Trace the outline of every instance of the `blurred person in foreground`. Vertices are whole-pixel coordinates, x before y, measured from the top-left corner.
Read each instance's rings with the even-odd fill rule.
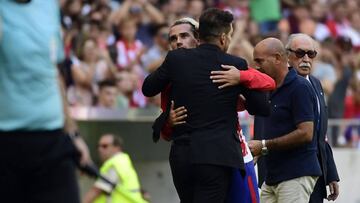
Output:
[[[169,48],[168,41],[168,36],[169,28],[167,24],[161,24],[157,25],[154,25],[153,32],[153,37],[154,45],[143,55],[141,59],[144,66],[144,69],[148,72],[153,72],[156,68],[160,66],[164,59],[167,53]]]
[[[233,65],[240,69],[247,69],[246,60],[225,54],[231,39],[233,17],[229,12],[216,9],[208,9],[201,15],[199,31],[200,45],[193,49],[178,49],[169,52],[163,64],[154,72],[147,77],[143,85],[143,93],[147,96],[153,96],[172,85],[168,100],[174,99],[176,105],[187,107],[189,113],[186,122],[174,127],[171,136],[173,142],[170,154],[170,163],[174,183],[180,198],[181,202],[225,202],[227,197],[234,170],[239,169],[244,176],[244,168],[239,136],[237,132],[237,115],[235,111],[238,95],[242,92],[247,100],[248,110],[252,113],[266,114],[264,108],[257,108],[265,105],[265,97],[254,96],[256,93],[244,88],[222,88],[229,85],[225,84],[219,87],[211,82],[210,75],[210,70],[220,70],[223,64]],[[188,37],[189,32],[182,32],[179,36],[175,36],[177,47],[182,46],[179,38]],[[158,140],[159,136],[156,132],[154,141]],[[170,41],[173,36],[170,30]]]
[[[308,202],[317,180],[321,174],[321,170],[317,156],[317,136],[314,130],[317,123],[315,120],[316,106],[316,97],[313,89],[310,84],[305,78],[298,76],[294,68],[289,70],[287,53],[281,41],[274,38],[267,38],[256,45],[254,51],[254,60],[259,67],[276,81],[277,89],[271,93],[270,98],[271,109],[270,116],[264,117],[255,125],[261,125],[263,129],[262,140],[253,140],[249,141],[249,146],[254,156],[264,156],[266,167],[265,183],[261,186],[261,202],[276,202],[280,203],[295,202],[300,202],[304,203]]]
[[[94,102],[93,100],[94,96],[98,94],[98,83],[104,80],[110,79],[114,77],[114,72],[116,72],[116,68],[105,50],[101,51],[97,45],[95,39],[90,38],[85,40],[84,41],[79,55],[79,59],[75,59],[71,67],[71,71],[74,81],[74,85],[69,88],[67,93],[69,102],[75,106],[85,106],[90,107]]]
[[[242,151],[246,169],[246,177],[242,178],[238,170],[234,172],[232,183],[229,195],[226,202],[234,202],[238,203],[245,202],[258,202],[259,198],[257,188],[256,177],[254,167],[253,158],[241,129],[239,129],[238,133],[240,137]],[[198,44],[198,22],[190,18],[183,18],[178,20],[171,26],[169,36],[169,41],[172,50],[179,48],[195,48]],[[234,67],[230,67],[234,72],[234,81],[238,80],[238,83],[243,84],[251,89],[266,90],[270,90],[275,87],[274,81],[268,76],[253,69],[239,71]],[[171,138],[171,126],[186,123],[187,111],[185,107],[180,107],[174,110],[171,107],[169,115],[169,120],[162,129],[162,137],[166,140]],[[169,92],[164,91],[162,94],[162,110],[166,112],[166,102],[169,96]],[[243,107],[243,102],[240,98],[239,105]],[[239,111],[245,110],[237,108]]]
[[[331,119],[342,119],[344,114],[345,100],[346,94],[352,77],[356,68],[356,59],[355,54],[352,43],[350,39],[346,37],[340,37],[336,39],[334,44],[332,44],[331,49],[333,51],[334,55],[332,63],[336,65],[337,80],[334,85],[333,91],[329,96],[327,101],[328,107],[328,117]],[[329,130],[330,138],[329,140],[333,147],[339,146],[341,139],[339,140],[340,131],[340,127],[336,125],[332,125]]]
[[[123,203],[146,203],[147,201],[143,199],[137,174],[127,153],[123,152],[123,142],[121,138],[112,134],[105,134],[101,136],[98,145],[98,151],[100,158],[103,163],[100,170],[101,174],[115,185],[110,184],[102,179],[98,179],[90,190],[85,194],[83,202],[86,203],[104,203],[108,202]]]
[[[40,1],[42,0],[22,1],[7,0],[9,1],[0,1],[0,104],[1,111],[0,118],[0,161],[2,165],[0,169],[0,190],[2,194],[1,201],[6,202],[21,203],[26,202],[79,203],[79,193],[75,171],[74,157],[80,151],[80,163],[83,167],[91,162],[88,149],[82,138],[78,136],[76,123],[69,116],[66,101],[64,97],[63,85],[56,66],[63,58],[62,41],[60,35],[60,18],[58,1],[54,0]]]
[[[335,201],[339,194],[339,188],[338,184],[339,178],[336,167],[331,147],[326,140],[327,140],[327,130],[328,126],[327,123],[328,119],[327,114],[327,110],[322,85],[318,79],[311,75],[313,61],[317,54],[315,41],[309,36],[305,34],[291,34],[286,45],[290,67],[295,68],[298,74],[310,82],[315,92],[317,98],[316,113],[318,112],[315,130],[317,141],[318,158],[322,169],[322,174],[317,181],[313,192],[309,201],[315,203],[321,202],[325,199]],[[330,189],[330,195],[327,196],[326,186],[328,185]]]

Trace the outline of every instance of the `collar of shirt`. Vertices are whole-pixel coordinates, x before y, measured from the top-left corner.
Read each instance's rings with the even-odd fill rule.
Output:
[[[289,68],[289,71],[286,76],[282,85],[274,91],[272,92],[271,97],[272,97],[283,88],[288,85],[297,78],[297,73],[294,68]]]
[[[204,44],[200,44],[199,47],[200,48],[214,50],[219,50],[220,51],[221,50],[220,47],[214,44],[206,43],[202,43]]]
[[[283,84],[280,88],[289,84],[294,80],[296,79],[297,75],[297,73],[294,68],[291,68],[287,74],[284,80]]]

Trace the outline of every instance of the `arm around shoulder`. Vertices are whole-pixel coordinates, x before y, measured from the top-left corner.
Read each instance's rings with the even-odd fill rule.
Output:
[[[267,91],[274,90],[276,86],[275,83],[275,81],[269,76],[253,68],[249,68],[248,70],[240,70],[240,84],[242,84],[249,88],[250,89],[263,91]]]
[[[164,61],[158,69],[146,77],[142,86],[142,91],[145,96],[150,97],[157,95],[159,93],[164,90],[169,83],[170,81],[169,69],[171,65],[170,56],[170,52],[169,52]]]
[[[270,112],[269,93],[267,92],[258,91],[246,89],[244,89],[243,94],[246,100],[245,101],[245,108],[248,112],[249,114],[254,115],[263,116],[267,116],[271,113]]]

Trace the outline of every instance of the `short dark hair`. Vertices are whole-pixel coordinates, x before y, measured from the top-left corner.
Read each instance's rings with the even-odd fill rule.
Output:
[[[200,17],[199,24],[199,36],[200,40],[202,40],[206,42],[212,41],[214,38],[219,36],[223,33],[227,33],[230,31],[231,27],[231,23],[233,22],[234,18],[232,14],[230,12],[221,10],[216,8],[210,8],[206,10],[205,10]]]
[[[121,137],[114,134],[111,134],[113,139],[113,141],[112,145],[116,147],[121,147],[119,148],[123,149],[123,143],[124,143],[122,138]]]
[[[100,90],[106,87],[116,87],[116,85],[115,81],[111,80],[105,80],[101,81],[98,83],[99,89]]]

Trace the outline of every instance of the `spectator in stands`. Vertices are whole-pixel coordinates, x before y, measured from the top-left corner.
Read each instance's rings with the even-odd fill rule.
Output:
[[[188,3],[188,12],[189,16],[198,21],[201,14],[204,10],[206,8],[205,1],[203,0],[190,0]]]
[[[116,86],[117,84],[118,92],[116,100],[116,101],[118,108],[123,109],[128,109],[130,106],[130,99],[132,98],[132,94],[135,88],[135,84],[134,81],[132,81],[131,77],[128,76],[131,74],[125,71],[117,75]]]
[[[178,19],[182,18],[183,16],[187,14],[187,11],[188,1],[184,0],[169,0],[168,2],[164,4],[162,8],[163,12],[166,17],[167,22],[169,25],[171,24]]]
[[[327,103],[328,96],[333,93],[335,83],[337,80],[337,76],[336,72],[335,67],[331,62],[331,57],[335,57],[331,51],[326,47],[324,47],[320,45],[318,48],[318,55],[315,59],[313,63],[313,70],[311,74],[320,80],[324,92],[325,100]]]
[[[281,17],[280,6],[280,1],[278,0],[254,0],[250,1],[250,9],[251,17],[258,23],[260,31],[260,34],[265,35],[271,33],[275,31],[277,27],[277,24]]]
[[[114,12],[110,18],[111,24],[117,25],[123,22],[127,19],[131,19],[134,20],[137,26],[137,30],[136,35],[139,40],[148,47],[149,47],[153,44],[151,34],[151,28],[152,24],[161,24],[165,23],[165,17],[162,12],[149,1],[147,0],[124,0],[121,5],[119,9]]]
[[[79,57],[80,60],[74,60],[71,70],[72,70],[72,75],[74,79],[74,86],[68,90],[68,99],[70,104],[78,106],[91,106],[93,103],[93,99],[97,92],[97,83],[103,80],[109,79],[113,78],[114,66],[106,50],[100,51],[94,39],[88,39],[84,41]]]
[[[83,5],[83,2],[80,0],[66,0],[64,4],[63,3],[62,14],[62,24],[63,24],[65,28],[71,28],[78,27],[78,29],[81,25],[81,17],[82,17],[81,13]]]
[[[98,145],[98,153],[103,164],[99,172],[116,186],[114,186],[101,179],[97,180],[89,191],[85,194],[83,202],[88,203],[96,202],[97,203],[115,202],[128,203],[146,203],[148,202],[142,198],[141,189],[137,174],[135,170],[128,154],[123,151],[123,142],[121,138],[113,134],[105,134],[101,136]]]
[[[168,36],[169,28],[167,24],[160,24],[158,25],[154,25],[153,31],[154,37],[153,36],[154,44],[144,55],[143,54],[142,60],[144,67],[147,72],[152,72],[158,67],[161,65],[169,49],[168,40]]]
[[[111,109],[115,109],[116,107],[116,100],[117,92],[118,92],[116,84],[112,81],[110,80],[107,80],[99,82],[99,90],[96,107],[100,108]]]
[[[135,107],[146,107],[146,99],[141,92],[141,88],[142,82],[146,74],[141,62],[141,58],[145,52],[145,48],[140,40],[136,39],[136,35],[137,27],[136,20],[128,17],[122,20],[118,26],[118,30],[121,34],[121,38],[116,42],[117,56],[116,60],[119,71],[127,71],[132,73],[131,75],[136,78],[136,88],[133,92],[130,102],[130,106]]]
[[[137,84],[139,80],[136,75],[136,74],[130,72],[124,71],[123,71],[117,75],[117,85],[119,93],[118,92],[117,100],[117,104],[118,108],[134,108],[143,107],[146,103],[147,102],[143,100],[143,97],[139,96],[137,90]]]
[[[355,77],[352,82],[350,87],[351,91],[351,92],[345,99],[345,103],[344,118],[349,119],[360,119],[360,79]],[[360,126],[352,125],[351,125],[346,128],[345,132],[345,136],[347,143],[348,146],[353,147],[360,147]]]
[[[334,89],[332,93],[328,99],[328,106],[329,118],[339,119],[343,118],[344,112],[344,103],[347,90],[348,86],[353,74],[354,65],[354,61],[357,57],[354,57],[354,51],[352,48],[351,39],[344,37],[339,37],[332,46],[334,53],[335,58],[333,59],[337,69],[337,77],[338,79],[334,85]],[[340,134],[340,130],[338,126],[332,126],[330,133],[330,140],[333,146],[338,146],[338,139]]]
[[[329,10],[329,5],[328,7],[327,2],[321,1],[317,1],[311,4],[311,17],[314,21],[316,25],[314,32],[315,33],[313,33],[309,35],[315,38],[316,40],[321,42],[325,40],[326,38],[331,37],[331,34],[329,29],[327,25],[325,24],[327,19]]]
[[[226,10],[230,12],[234,15],[234,19],[237,20],[242,18],[243,19],[247,19],[249,16],[249,4],[250,2],[246,0],[223,0],[225,1],[220,1],[218,7],[221,9]],[[267,2],[269,1],[265,1],[263,3]]]
[[[122,21],[121,21],[118,27],[118,31],[121,35],[120,39],[116,43],[117,54],[116,63],[118,67],[119,71],[124,70],[130,71],[143,76],[144,72],[140,60],[145,51],[143,44],[140,40],[136,39],[137,26],[135,20],[130,18],[126,18]]]
[[[250,41],[249,42],[247,34],[246,32],[247,20],[243,18],[241,18],[235,21],[235,22],[233,38],[229,46],[229,48],[228,53],[240,57],[240,56],[244,58],[245,58],[250,64],[252,60],[253,48],[254,48]]]

